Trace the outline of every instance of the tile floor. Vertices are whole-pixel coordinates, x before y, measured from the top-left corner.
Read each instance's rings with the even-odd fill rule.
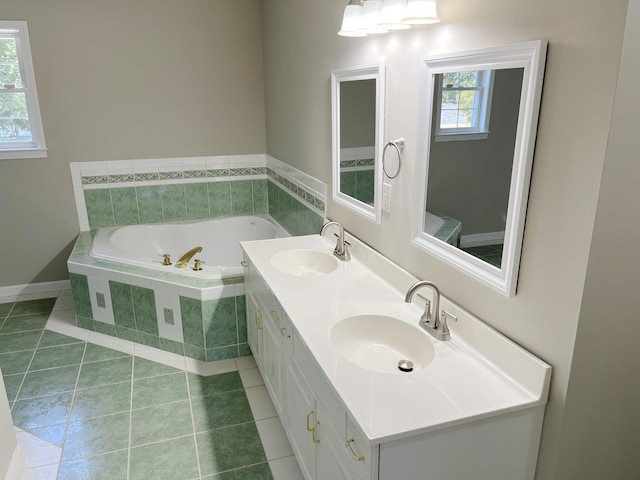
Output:
[[[94,333],[91,337],[72,325],[73,305],[68,291],[53,298],[0,299],[0,364],[17,435],[26,457],[21,480],[41,479],[178,480],[206,479],[229,480],[297,480],[302,478],[289,444],[252,357],[238,358],[217,368],[223,372],[207,376],[198,374],[198,369],[181,357],[158,353],[161,362],[151,360],[156,353],[126,344],[112,345],[113,340]]]

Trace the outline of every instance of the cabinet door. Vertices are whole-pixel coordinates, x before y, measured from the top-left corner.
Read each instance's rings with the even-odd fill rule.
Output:
[[[286,390],[287,394],[285,416],[286,420],[285,427],[287,435],[301,470],[306,480],[315,480],[316,462],[316,444],[314,435],[318,434],[316,426],[317,416],[315,410],[315,402],[312,391],[306,381],[293,362],[287,366],[287,385]]]
[[[278,415],[282,417],[283,411],[282,384],[282,356],[281,341],[282,337],[280,333],[277,329],[279,325],[275,323],[272,318],[263,319],[263,341],[262,364],[265,384],[268,390]]]
[[[262,314],[256,302],[253,297],[249,292],[245,292],[247,319],[247,332],[248,342],[253,354],[254,358],[259,365],[262,365],[261,350],[263,330],[262,329]]]
[[[339,460],[338,449],[342,448],[343,443],[332,429],[329,422],[329,417],[320,404],[316,403],[320,423],[318,430],[316,448],[316,480],[352,480]]]

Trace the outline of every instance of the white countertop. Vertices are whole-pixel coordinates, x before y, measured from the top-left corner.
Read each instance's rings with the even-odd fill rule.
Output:
[[[284,273],[271,266],[270,258],[280,251],[295,249],[310,249],[331,253],[335,242],[317,235],[270,240],[243,242],[242,247],[276,297],[340,398],[371,443],[381,443],[526,408],[546,404],[550,374],[549,366],[474,318],[466,318],[457,311],[459,319],[456,325],[451,325],[452,337],[451,341],[438,341],[418,328],[415,332],[427,336],[434,346],[435,358],[426,368],[406,374],[393,374],[374,372],[351,363],[336,352],[330,338],[331,327],[340,320],[353,315],[366,314],[388,315],[416,325],[423,311],[416,305],[403,302],[405,293],[394,288],[355,257],[350,262],[340,262],[337,269],[325,275],[300,277]],[[462,338],[466,335],[486,345],[472,345]],[[482,355],[483,351],[496,352],[492,358]],[[447,305],[448,300],[443,297],[440,304]]]

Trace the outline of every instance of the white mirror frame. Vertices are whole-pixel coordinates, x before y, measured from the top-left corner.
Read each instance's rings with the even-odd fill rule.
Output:
[[[331,70],[332,98],[332,139],[333,193],[332,197],[335,202],[354,211],[360,215],[378,224],[381,223],[381,200],[382,176],[381,155],[383,143],[384,129],[385,68],[383,63]],[[340,190],[340,82],[375,79],[376,83],[375,155],[374,160],[375,169],[374,176],[374,206],[369,205],[343,193]]]
[[[536,136],[547,47],[547,41],[540,40],[498,47],[423,57],[421,82],[416,173],[415,205],[421,207],[414,212],[412,230],[413,244],[505,295],[509,297],[515,295],[516,291]],[[423,228],[426,209],[429,157],[431,138],[431,128],[434,87],[434,75],[465,70],[490,70],[524,68],[523,79],[507,213],[503,255],[500,269],[424,232]]]

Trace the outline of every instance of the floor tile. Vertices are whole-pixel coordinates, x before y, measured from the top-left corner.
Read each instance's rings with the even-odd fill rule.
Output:
[[[69,423],[63,451],[62,459],[67,460],[100,454],[120,450],[128,447],[129,431],[129,412]]]
[[[187,399],[188,395],[186,385],[186,381],[184,372],[148,378],[134,380],[133,385],[133,409],[141,408]]]
[[[44,329],[50,313],[37,313],[35,314],[30,314],[13,317],[11,316],[6,319],[0,330],[0,333],[13,333]]]
[[[241,370],[239,372],[242,382],[244,388],[248,388],[261,385],[264,385],[264,381],[262,377],[258,368],[253,368]]]
[[[194,441],[194,437],[190,435],[185,437],[137,447],[131,448],[130,471],[130,480],[173,480],[180,479],[189,480],[199,477],[198,466]]]
[[[41,331],[32,331],[28,332],[5,334],[0,333],[0,353],[4,353],[35,349],[41,337]]]
[[[68,345],[48,347],[43,348],[39,347],[36,352],[31,363],[29,370],[33,371],[80,364],[84,355],[85,343],[76,343]]]
[[[191,400],[196,432],[200,432],[230,425],[235,425],[252,421],[253,419],[252,413],[244,390],[235,390],[237,391],[225,392],[205,397],[199,397]]]
[[[134,364],[134,378],[138,379],[151,377],[164,375],[172,373],[177,373],[181,371],[175,368],[155,362],[138,357],[135,357]]]
[[[272,417],[277,416],[277,412],[265,386],[263,385],[246,389],[246,393],[255,420],[259,420]]]
[[[19,315],[38,313],[49,313],[51,312],[56,301],[56,297],[42,299],[25,301],[17,302],[9,315],[11,317]]]
[[[59,463],[61,454],[61,448],[45,441],[38,437],[28,432],[17,429],[16,434],[16,439],[22,448],[24,456],[24,468],[29,468]]]
[[[197,434],[196,438],[202,476],[265,462],[266,457],[254,422],[241,425],[233,426]]]
[[[27,430],[34,428],[42,427],[66,423],[68,419],[71,405],[72,393],[68,392],[64,393],[40,397],[24,400],[19,400],[14,403],[12,410],[12,416],[15,426]]]
[[[122,382],[120,383],[86,389],[78,389],[75,395],[71,415],[71,420],[73,421],[112,414],[130,410],[131,398],[131,382]]]
[[[182,436],[193,433],[193,428],[190,405],[188,400],[178,401],[141,409],[133,410],[132,415],[132,427],[131,442],[132,446],[136,446],[165,440]]]
[[[132,357],[128,356],[115,359],[88,363],[84,363],[81,368],[78,384],[78,388],[88,388],[122,382],[131,380],[132,368]]]
[[[19,389],[26,374],[17,374],[15,375],[3,375],[3,379],[8,400],[11,403],[16,399]]]
[[[259,464],[234,470],[227,472],[210,476],[202,477],[203,480],[274,480],[268,462]]]
[[[22,399],[63,392],[72,391],[75,387],[80,366],[78,365],[69,366],[49,369],[47,370],[31,371],[26,374],[18,399]]]
[[[61,462],[60,469],[57,480],[77,480],[81,479],[92,480],[127,480],[127,463],[128,453],[126,449],[120,451],[69,461]]]
[[[40,347],[46,347],[64,345],[78,343],[83,342],[83,341],[72,337],[55,332],[47,330],[45,330],[38,346]]]
[[[56,480],[58,469],[58,464],[23,469],[20,474],[19,480]]]
[[[209,376],[206,377],[189,373],[188,374],[189,386],[191,398],[211,395],[217,393],[243,389],[242,383],[238,372],[231,372],[227,373]]]
[[[14,305],[14,302],[10,302],[8,303],[0,303],[0,318],[6,317],[10,312]]]
[[[271,461],[275,459],[294,455],[279,417],[274,417],[257,421],[256,424],[265,452],[267,459]]]
[[[83,363],[86,363],[99,361],[115,359],[117,358],[128,357],[129,355],[116,350],[93,344],[88,343]]]
[[[53,425],[45,427],[35,428],[29,428],[28,432],[50,443],[59,447],[62,447],[65,433],[66,431],[66,422],[61,424]]]
[[[0,368],[3,375],[9,375],[26,372],[33,356],[35,350],[26,350],[24,351],[0,354]]]
[[[294,456],[282,458],[269,462],[273,477],[276,480],[304,480],[304,477]]]

